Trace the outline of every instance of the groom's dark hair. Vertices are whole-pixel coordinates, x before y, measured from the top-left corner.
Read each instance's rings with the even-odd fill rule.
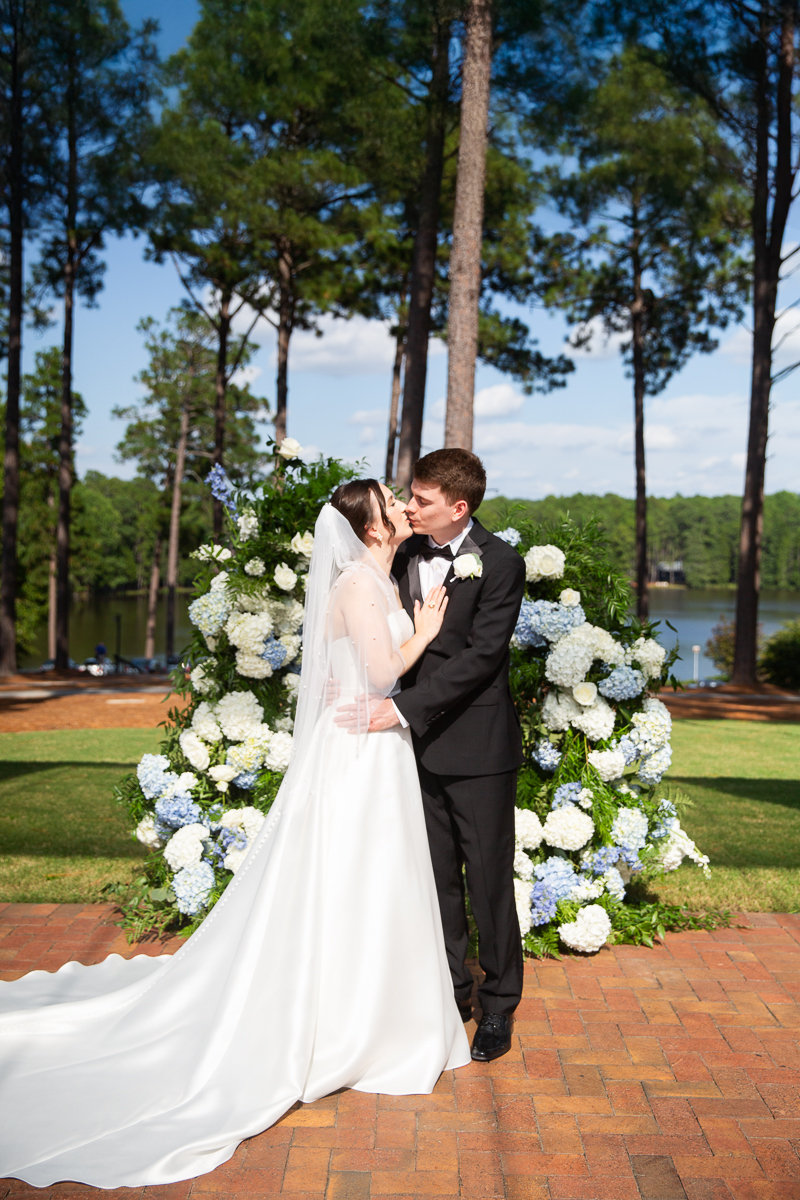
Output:
[[[486,472],[480,459],[469,451],[459,448],[446,448],[431,452],[416,462],[414,469],[414,479],[421,484],[439,487],[449,505],[465,499],[471,515],[481,505],[486,489]]]

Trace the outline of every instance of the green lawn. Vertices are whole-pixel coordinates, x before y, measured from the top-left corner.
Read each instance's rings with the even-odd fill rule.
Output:
[[[654,889],[663,900],[696,908],[719,907],[753,911],[786,911],[800,908],[800,726],[736,721],[676,721],[673,736],[674,762],[667,780],[689,795],[694,804],[684,816],[684,827],[712,859],[713,875],[707,882],[697,868],[685,866],[656,884]],[[0,901],[55,902],[88,902],[100,898],[100,887],[113,880],[128,879],[146,852],[132,839],[124,814],[112,800],[113,784],[147,751],[156,751],[159,732],[143,730],[0,734]]]
[[[108,882],[130,878],[137,862],[145,856],[145,849],[132,839],[125,813],[112,801],[113,786],[146,751],[156,752],[160,731],[126,729],[0,734],[0,901],[29,902],[88,902],[101,899],[100,888]]]

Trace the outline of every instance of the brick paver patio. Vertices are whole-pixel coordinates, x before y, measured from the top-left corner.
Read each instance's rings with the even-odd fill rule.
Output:
[[[420,1195],[474,1200],[732,1200],[800,1200],[800,1006],[800,916],[758,915],[741,918],[741,927],[710,933],[671,934],[662,948],[614,947],[592,957],[528,963],[512,1053],[491,1065],[472,1065],[442,1078],[432,1096],[396,1098],[345,1092],[289,1112],[277,1126],[241,1146],[229,1164],[197,1180],[165,1187],[119,1190],[122,1197],[280,1197],[284,1200],[401,1200]],[[0,905],[0,977],[8,979],[35,968],[54,969],[70,958],[93,963],[112,951],[160,953],[180,943],[127,947],[108,906]],[[113,1195],[68,1182],[40,1190],[12,1181],[0,1182],[0,1197],[80,1197]]]

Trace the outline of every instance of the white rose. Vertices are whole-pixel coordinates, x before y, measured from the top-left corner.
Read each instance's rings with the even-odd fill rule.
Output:
[[[313,550],[314,538],[312,533],[307,530],[302,535],[298,533],[293,537],[290,544],[295,553],[304,557],[310,559]]]
[[[625,757],[620,751],[612,750],[601,751],[595,750],[588,755],[588,762],[597,772],[604,782],[615,780],[622,776],[625,766]]]
[[[251,576],[259,577],[264,575],[266,568],[262,559],[255,557],[245,563],[244,568],[245,573]]]
[[[594,703],[596,699],[598,690],[596,685],[591,682],[585,681],[575,685],[572,689],[572,694],[575,700],[580,704],[584,706],[588,706]]]
[[[278,449],[278,454],[286,460],[290,460],[299,456],[302,451],[300,443],[295,438],[287,437],[282,440]]]
[[[481,557],[473,553],[465,553],[456,557],[453,563],[453,571],[457,578],[461,579],[481,577],[483,567]]]
[[[562,605],[569,608],[576,607],[580,604],[581,598],[581,593],[575,589],[565,588],[560,594],[559,598]]]
[[[611,921],[605,909],[601,905],[590,904],[580,910],[575,921],[561,925],[558,930],[559,938],[571,948],[584,953],[593,953],[599,950],[606,942],[611,932]]]
[[[179,737],[179,744],[184,755],[194,768],[200,771],[205,771],[209,764],[210,758],[208,748],[195,731],[186,729]]]
[[[208,773],[211,778],[216,782],[221,782],[230,783],[236,776],[239,773],[237,768],[229,765],[227,763],[213,766],[209,768]]]
[[[274,575],[274,579],[277,586],[285,591],[290,591],[295,587],[298,576],[287,564],[281,563],[275,570]]]
[[[245,806],[237,809],[230,809],[220,817],[219,826],[231,829],[242,829],[249,842],[253,840],[261,829],[266,816],[259,810],[251,806]]]
[[[190,791],[198,784],[198,779],[196,775],[191,772],[183,772],[179,775],[178,784],[178,790],[186,791]]]
[[[535,582],[544,578],[558,578],[564,575],[565,555],[559,548],[551,545],[531,547],[524,557],[526,568],[526,577],[528,581]]]
[[[157,849],[161,847],[162,842],[156,831],[154,818],[152,814],[146,814],[140,821],[137,826],[135,832],[136,838],[145,846],[152,849]]]

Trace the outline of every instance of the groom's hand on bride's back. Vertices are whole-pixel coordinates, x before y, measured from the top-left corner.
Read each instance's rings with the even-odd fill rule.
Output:
[[[361,697],[354,703],[343,705],[338,708],[334,720],[337,725],[351,733],[375,732],[394,727],[400,723],[397,713],[391,700],[387,699],[377,702],[367,697]]]

